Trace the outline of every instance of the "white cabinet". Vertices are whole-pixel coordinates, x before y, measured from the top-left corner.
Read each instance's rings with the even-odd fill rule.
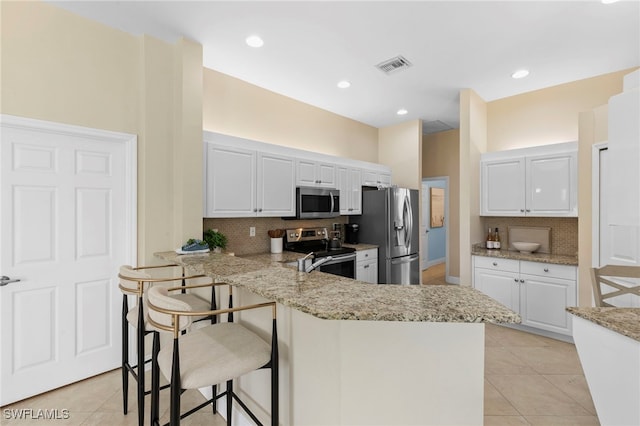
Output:
[[[312,159],[296,159],[296,186],[336,188],[336,165],[324,162],[316,161]]]
[[[609,194],[609,217],[608,224],[612,225],[637,227],[640,223],[640,170],[638,166],[640,162],[640,86],[640,70],[625,76],[624,92],[610,98],[608,105],[608,147],[610,164],[609,169],[609,183],[606,188]]]
[[[577,144],[571,142],[525,149],[483,154],[481,160],[481,216],[577,216]]]
[[[572,335],[571,315],[566,312],[565,308],[569,306],[575,306],[577,302],[577,272],[575,266],[554,264],[477,256],[474,256],[474,287],[521,315],[523,325],[560,334]]]
[[[390,187],[392,184],[391,173],[377,170],[362,170],[362,186],[383,187]]]
[[[356,280],[374,284],[378,284],[378,248],[374,249],[360,250],[356,251]]]
[[[268,153],[258,152],[257,165],[257,178],[256,182],[257,190],[257,210],[258,216],[282,217],[288,217],[295,216],[296,200],[295,201],[294,166],[295,160],[290,157]]]
[[[203,217],[291,217],[295,216],[297,186],[329,188],[339,188],[341,192],[341,214],[361,214],[362,170],[375,171],[375,180],[391,183],[391,172],[389,167],[378,164],[327,155],[280,146],[212,132],[203,131]]]
[[[337,187],[340,191],[340,215],[354,215],[362,213],[362,196],[361,173],[361,169],[353,168],[346,166],[337,166]]]
[[[210,143],[206,145],[205,195],[205,217],[295,216],[294,158]]]

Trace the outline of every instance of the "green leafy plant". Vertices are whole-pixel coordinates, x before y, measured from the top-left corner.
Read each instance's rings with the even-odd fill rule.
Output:
[[[211,250],[215,249],[216,247],[225,248],[227,244],[227,237],[223,234],[217,231],[210,229],[203,232],[203,239],[209,246]]]

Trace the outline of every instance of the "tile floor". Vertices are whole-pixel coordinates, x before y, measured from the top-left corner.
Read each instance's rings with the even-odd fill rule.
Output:
[[[574,345],[500,326],[486,324],[484,425],[599,425],[595,410]],[[137,425],[134,382],[130,381],[129,401],[130,411],[126,417],[122,413],[121,378],[119,369],[86,380],[0,409],[0,424],[5,425],[133,425]],[[7,419],[6,410],[18,410],[22,408],[34,410],[41,409],[68,409],[70,415],[68,420],[27,420]],[[220,415],[214,416],[206,408],[184,420],[183,425],[206,425],[221,426],[226,424]],[[183,408],[191,407],[204,400],[197,391],[188,391],[183,396]],[[168,422],[168,391],[162,391],[161,405],[164,409],[161,421]]]

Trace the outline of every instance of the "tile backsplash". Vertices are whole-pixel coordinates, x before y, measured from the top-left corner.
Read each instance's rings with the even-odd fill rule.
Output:
[[[227,246],[225,250],[240,255],[263,253],[269,252],[270,248],[270,239],[267,233],[268,230],[277,229],[285,229],[303,227],[325,227],[331,230],[334,223],[344,224],[348,222],[348,216],[342,216],[330,219],[300,220],[286,220],[278,218],[203,218],[203,230],[212,229],[216,229],[227,236],[228,242]],[[249,227],[256,227],[256,237],[250,237],[249,233]]]
[[[483,217],[485,234],[490,226],[492,229],[499,228],[499,232],[501,240],[505,245],[508,240],[507,230],[509,226],[538,227],[551,227],[551,254],[576,256],[578,253],[578,218],[540,217]]]

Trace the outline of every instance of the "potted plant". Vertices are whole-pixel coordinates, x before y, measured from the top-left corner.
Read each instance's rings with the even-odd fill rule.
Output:
[[[227,243],[227,237],[223,234],[217,231],[210,229],[203,232],[203,240],[208,244],[210,249],[215,252],[219,252],[226,247]]]

